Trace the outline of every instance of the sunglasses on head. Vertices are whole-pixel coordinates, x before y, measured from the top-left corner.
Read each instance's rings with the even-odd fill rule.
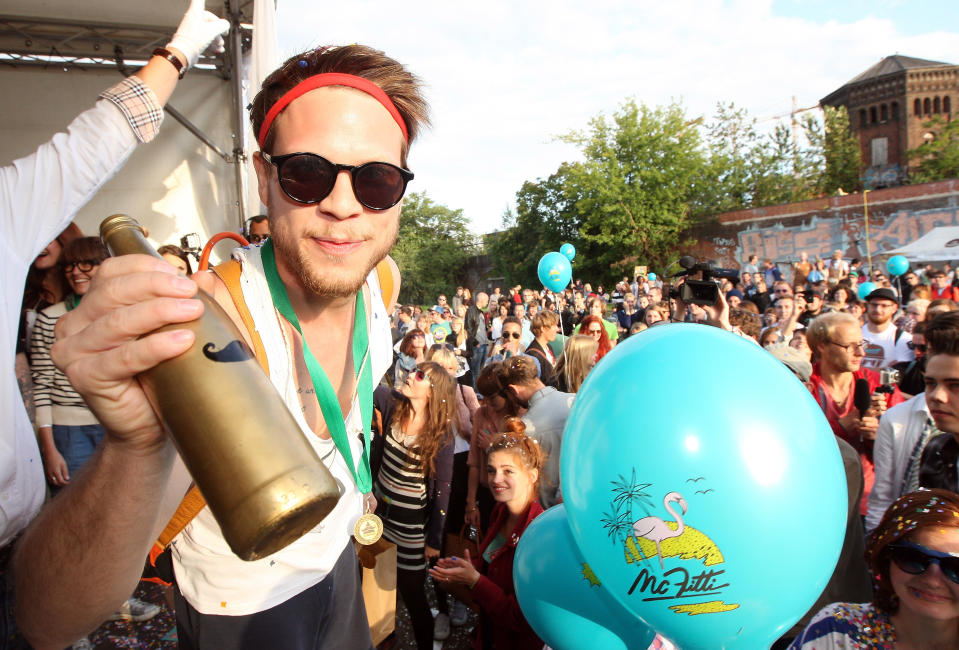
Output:
[[[371,162],[356,166],[333,163],[315,153],[300,152],[277,156],[262,153],[263,158],[276,167],[280,187],[287,196],[297,202],[307,204],[319,203],[330,194],[341,171],[349,171],[354,195],[359,203],[370,210],[385,210],[394,206],[402,199],[408,183],[415,175],[410,171],[386,162]]]
[[[97,260],[77,260],[79,261],[65,263],[63,266],[64,271],[68,273],[70,272],[75,268],[79,269],[82,272],[89,272],[94,266],[98,266],[101,262]]]
[[[898,568],[911,575],[918,575],[924,573],[932,563],[938,564],[941,571],[946,578],[955,583],[959,584],[959,556],[948,553],[936,551],[914,543],[903,541],[890,545],[891,558]]]

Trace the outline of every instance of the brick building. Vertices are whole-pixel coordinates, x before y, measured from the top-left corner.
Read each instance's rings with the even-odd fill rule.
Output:
[[[878,188],[899,185],[905,180],[908,169],[907,151],[936,136],[924,124],[937,115],[948,121],[959,107],[959,65],[896,55],[885,58],[821,100],[820,104],[837,107],[845,106],[849,115],[851,129],[859,138],[866,188]]]

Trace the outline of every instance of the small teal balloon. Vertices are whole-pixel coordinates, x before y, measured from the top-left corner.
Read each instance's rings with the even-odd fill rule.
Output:
[[[897,255],[890,258],[887,262],[886,266],[889,273],[894,276],[904,275],[909,269],[909,261],[905,256]]]
[[[668,324],[651,329],[616,346],[587,376],[567,420],[561,451],[561,482],[568,521],[578,548],[605,589],[636,617],[681,648],[768,648],[812,606],[831,577],[842,547],[848,514],[845,472],[834,435],[822,411],[805,386],[785,366],[756,344],[718,328],[693,324]],[[729,386],[740,384],[748,376],[755,408],[744,409],[727,395]],[[783,418],[780,404],[790,404],[790,417]],[[655,382],[637,382],[636,377],[655,376]],[[683,386],[683,399],[677,399],[675,386]]]
[[[656,281],[657,277],[656,273],[651,272],[649,273],[648,273],[647,277],[649,281]]]
[[[544,287],[552,291],[557,292],[562,290],[569,284],[572,274],[572,270],[570,261],[564,254],[557,252],[550,252],[543,256],[538,263],[538,277]]]
[[[573,261],[576,254],[576,250],[573,244],[569,243],[565,243],[560,247],[559,252],[566,257],[569,261]]]
[[[524,616],[543,641],[556,650],[591,648],[615,650],[646,650],[656,633],[626,610],[609,594],[584,561],[570,531],[564,506],[560,504],[539,515],[525,530],[517,548],[513,566],[516,595]]]
[[[868,295],[878,288],[879,288],[877,284],[873,282],[864,282],[858,286],[857,292],[858,296],[861,300],[865,300]]]

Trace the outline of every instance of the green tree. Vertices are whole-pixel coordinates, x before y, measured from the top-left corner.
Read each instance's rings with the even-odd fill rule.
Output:
[[[512,284],[518,283],[528,286],[538,286],[537,269],[538,261],[545,253],[558,250],[563,243],[570,242],[579,248],[579,233],[580,219],[576,207],[577,195],[570,179],[571,170],[577,165],[563,163],[556,172],[545,179],[525,182],[516,195],[516,213],[509,209],[503,214],[503,230],[487,240],[487,250],[496,270]]]
[[[477,253],[476,241],[461,210],[435,203],[424,193],[411,193],[404,199],[400,222],[398,241],[391,253],[401,272],[402,278],[400,301],[404,303],[432,303],[438,294],[446,292],[457,285],[469,257]]]
[[[580,225],[580,242],[586,254],[578,252],[574,274],[606,281],[630,273],[635,263],[660,265],[677,256],[684,232],[690,223],[689,204],[696,191],[696,180],[702,178],[706,160],[697,123],[689,121],[680,104],[651,108],[628,99],[608,120],[603,114],[591,120],[589,131],[568,133],[563,139],[580,147],[586,161],[567,169]]]
[[[860,177],[861,157],[858,139],[851,131],[847,112],[845,107],[824,106],[822,122],[808,114],[803,121],[803,128],[810,147],[805,153],[805,177],[813,181],[816,194],[833,195],[840,189],[848,193],[862,190],[862,183]]]
[[[912,182],[920,183],[959,177],[959,120],[953,119],[946,123],[942,118],[938,116],[922,125],[936,136],[916,148],[910,150],[906,153],[911,163],[918,162],[917,166],[910,165],[910,178]]]

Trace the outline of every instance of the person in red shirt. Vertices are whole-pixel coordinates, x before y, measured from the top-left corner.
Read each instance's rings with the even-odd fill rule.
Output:
[[[876,390],[882,386],[880,373],[860,367],[865,353],[861,327],[857,318],[844,312],[831,312],[815,318],[807,329],[806,339],[816,358],[809,384],[810,390],[824,412],[835,435],[849,443],[859,452],[863,467],[864,487],[860,511],[864,515],[867,509],[867,497],[872,487],[874,479],[872,452],[880,415],[889,407],[905,400],[897,387],[893,385],[885,392]],[[854,405],[855,384],[858,379],[865,379],[868,383],[871,396],[871,406],[862,414]]]
[[[432,577],[457,596],[469,597],[480,611],[480,621],[475,639],[475,648],[492,647],[498,650],[540,650],[544,645],[524,617],[515,594],[513,582],[513,560],[518,542],[529,523],[544,511],[537,499],[539,478],[546,457],[539,444],[525,434],[525,425],[520,419],[513,418],[507,421],[507,432],[495,436],[489,445],[486,470],[489,477],[489,486],[497,503],[492,512],[490,526],[479,548],[480,557],[454,557],[441,558],[430,572]]]
[[[954,301],[959,302],[959,289],[951,285],[948,277],[942,269],[937,269],[932,273],[931,280],[932,278],[931,291],[933,300],[941,298],[949,299]]]

